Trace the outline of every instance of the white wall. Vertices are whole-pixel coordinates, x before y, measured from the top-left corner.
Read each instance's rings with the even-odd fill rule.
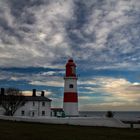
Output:
[[[38,116],[42,116],[42,111],[45,111],[45,116],[50,116],[51,108],[50,110],[51,106],[51,102],[45,102],[45,106],[42,106],[42,101],[27,101],[29,102],[26,102],[24,106],[19,107],[15,113],[14,116],[22,116],[21,112],[24,111],[25,112],[24,116],[30,116],[34,117]],[[32,116],[33,114],[32,113],[34,112],[34,116]],[[34,102],[34,106],[33,107],[33,102]]]
[[[4,115],[5,111],[3,107],[1,105],[0,107],[0,115]]]
[[[0,116],[0,119],[7,120],[17,121],[34,122],[44,123],[61,124],[68,124],[73,125],[90,126],[100,126],[111,127],[126,128],[131,126],[126,124],[125,124],[120,121],[120,120],[113,118],[102,118],[86,117],[81,117],[63,118],[49,117],[43,118],[35,117],[37,118],[31,117],[18,117],[4,116]]]

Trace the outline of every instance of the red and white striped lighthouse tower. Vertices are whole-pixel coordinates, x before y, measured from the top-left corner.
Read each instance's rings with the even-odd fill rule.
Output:
[[[69,59],[66,65],[66,71],[64,79],[64,92],[63,107],[64,111],[66,116],[78,116],[79,112],[78,114],[78,100],[77,85],[77,79],[76,70],[76,66],[73,60],[74,59]]]

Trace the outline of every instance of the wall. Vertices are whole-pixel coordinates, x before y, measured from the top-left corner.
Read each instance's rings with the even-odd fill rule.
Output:
[[[4,109],[1,105],[0,107],[0,115],[4,115],[5,110]]]
[[[16,121],[34,122],[43,123],[61,124],[63,124],[77,125],[86,126],[99,126],[112,127],[123,128],[127,128],[131,126],[128,125],[123,123],[119,120],[114,118],[101,118],[85,117],[74,117],[76,118],[72,117],[70,119],[70,117],[65,118],[49,117],[44,118],[42,117],[14,117],[4,116],[0,116],[0,119]]]
[[[24,117],[25,116],[32,116],[32,117],[42,116],[42,111],[45,111],[45,116],[50,116],[50,111],[51,113],[50,107],[51,109],[51,103],[49,102],[45,102],[45,106],[42,106],[42,102],[41,101],[29,101],[25,103],[26,104],[18,108],[14,115],[15,116],[21,116],[22,115],[21,112],[24,111],[25,113]],[[33,107],[33,102],[34,102],[34,106]],[[34,116],[33,115],[32,113],[34,112]]]

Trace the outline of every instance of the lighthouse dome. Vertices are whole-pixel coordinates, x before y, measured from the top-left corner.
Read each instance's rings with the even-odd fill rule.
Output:
[[[66,66],[66,67],[69,66],[75,66],[76,68],[76,65],[73,60],[74,59],[70,58],[67,63]]]

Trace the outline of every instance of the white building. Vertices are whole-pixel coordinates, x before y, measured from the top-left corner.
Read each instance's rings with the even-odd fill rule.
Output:
[[[36,96],[36,91],[34,88],[33,93],[33,95],[31,96],[25,96],[24,100],[24,104],[23,104],[20,106],[19,107],[14,114],[14,116],[23,116],[27,117],[25,116],[32,117],[46,117],[51,115],[51,100],[44,96],[44,92],[42,92],[41,96]],[[1,106],[0,109],[0,115],[3,115],[5,111]]]

